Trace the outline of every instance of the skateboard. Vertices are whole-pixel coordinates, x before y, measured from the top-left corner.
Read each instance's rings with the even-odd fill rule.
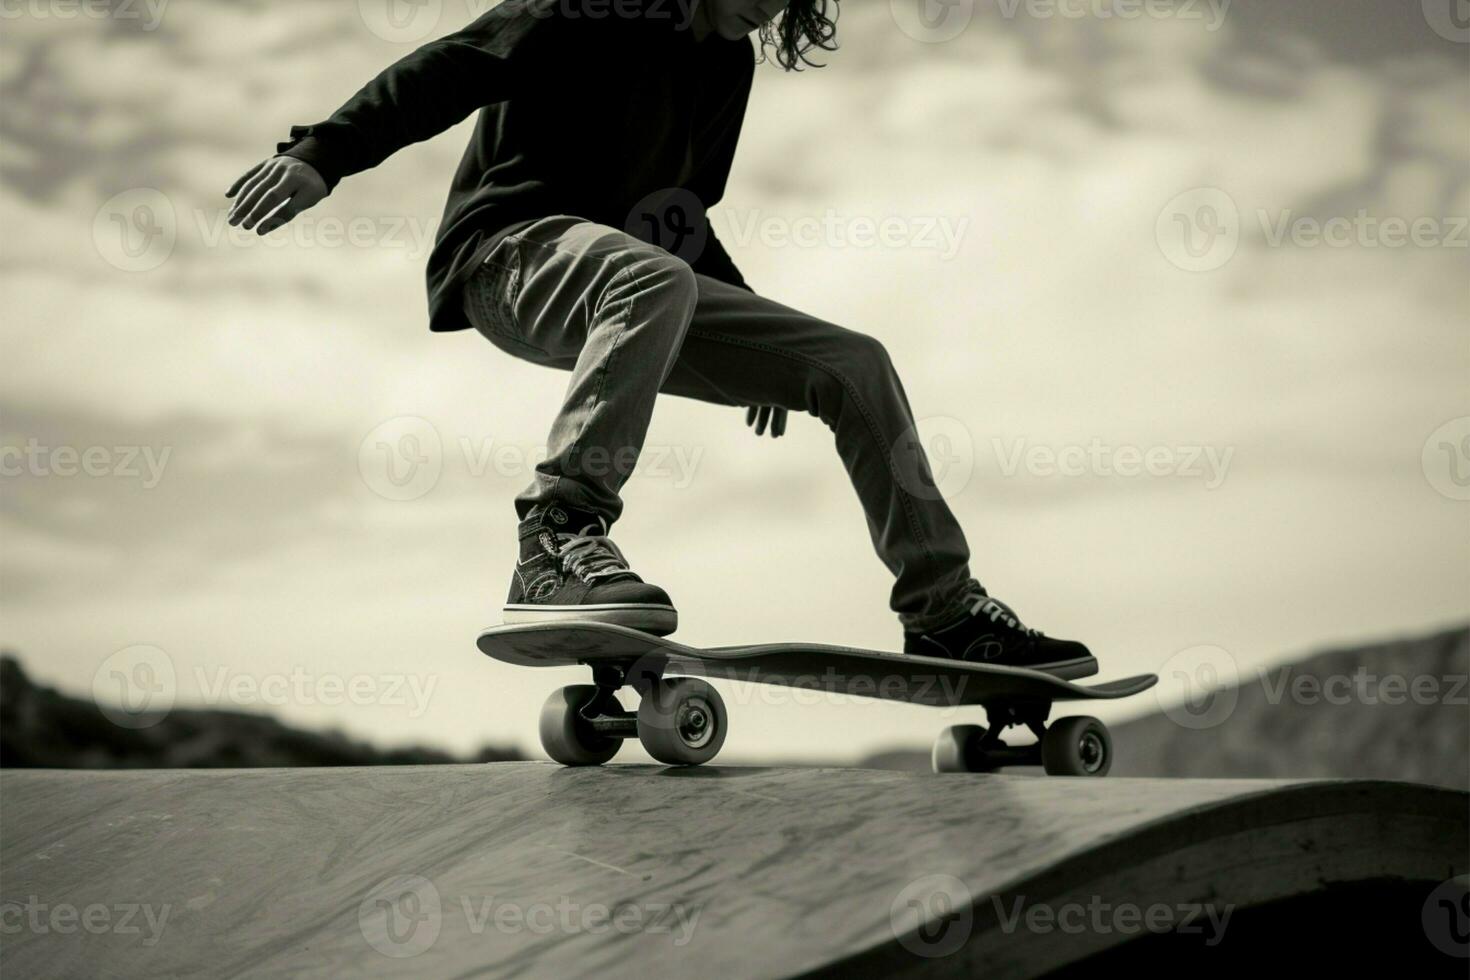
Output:
[[[986,711],[987,725],[959,725],[944,729],[934,744],[931,760],[935,772],[988,772],[1004,766],[1039,765],[1051,775],[1104,776],[1112,763],[1112,747],[1107,728],[1098,719],[1082,715],[1048,721],[1053,702],[1119,699],[1145,691],[1157,683],[1157,675],[1142,675],[1084,686],[1037,671],[820,644],[792,643],[696,648],[630,628],[593,622],[562,622],[496,626],[481,632],[476,644],[483,654],[510,664],[532,667],[590,666],[594,683],[565,687],[553,693],[543,707],[538,725],[542,745],[553,760],[568,766],[600,765],[612,759],[626,739],[637,738],[654,759],[670,765],[699,765],[715,758],[728,732],[728,716],[721,696],[704,678],[727,679],[939,707],[979,706]],[[1010,746],[1001,737],[1007,728],[1026,727],[1036,736],[1036,743]],[[625,710],[615,696],[622,687],[631,687],[641,696],[637,711]]]

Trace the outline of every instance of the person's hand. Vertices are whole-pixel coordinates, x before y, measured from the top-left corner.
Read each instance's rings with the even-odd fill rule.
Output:
[[[280,227],[327,196],[328,188],[320,173],[311,165],[294,157],[276,156],[257,164],[234,182],[225,196],[236,199],[228,217],[228,224],[256,230],[262,236]]]
[[[752,406],[747,409],[746,418],[746,424],[753,427],[757,436],[763,436],[769,424],[770,433],[772,438],[779,438],[785,433],[788,415],[788,410],[782,407],[764,406],[756,407]]]

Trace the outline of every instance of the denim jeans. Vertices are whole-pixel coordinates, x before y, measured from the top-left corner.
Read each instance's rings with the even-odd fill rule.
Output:
[[[873,338],[806,315],[729,284],[694,273],[685,261],[618,230],[567,215],[542,219],[500,241],[464,288],[464,308],[471,323],[496,346],[519,358],[571,372],[569,384],[548,438],[548,454],[515,504],[520,517],[553,501],[616,520],[623,510],[619,492],[634,467],[660,391],[730,406],[777,406],[816,415],[834,432],[837,450],[863,507],[873,546],[895,578],[889,604],[909,629],[925,629],[954,617],[970,580],[968,548],[961,529],[934,484],[900,380],[884,347]]]

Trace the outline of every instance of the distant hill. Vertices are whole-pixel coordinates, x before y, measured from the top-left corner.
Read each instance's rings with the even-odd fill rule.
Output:
[[[220,710],[172,710],[156,725],[139,729],[124,728],[110,722],[90,700],[72,698],[33,683],[13,656],[0,657],[0,767],[109,768],[184,768],[396,765],[518,760],[524,757],[515,749],[488,747],[469,760],[441,751],[417,746],[383,750],[335,732],[312,732],[292,728],[266,715]]]
[[[1428,636],[1327,651],[1252,679],[1235,688],[1237,700],[1227,720],[1211,728],[1187,729],[1160,712],[1112,728],[1116,751],[1113,775],[1191,777],[1337,777],[1403,779],[1470,790],[1470,712],[1466,679],[1470,674],[1470,629],[1463,626]],[[871,768],[921,770],[929,767],[927,750],[897,749],[869,756],[858,765]],[[1327,688],[1332,698],[1311,694],[1322,680],[1357,677],[1350,697],[1341,697],[1342,680]],[[1439,698],[1416,698],[1410,695],[1417,678],[1434,683]],[[1396,678],[1402,689],[1380,687],[1386,678]],[[1057,714],[1079,713],[1069,705],[1059,705]],[[1292,690],[1305,690],[1308,697],[1292,697]]]

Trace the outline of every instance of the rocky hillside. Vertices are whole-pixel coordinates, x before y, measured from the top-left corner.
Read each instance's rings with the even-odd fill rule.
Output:
[[[423,764],[520,759],[517,751],[486,746],[474,759],[461,759],[441,751],[418,747],[383,750],[335,732],[311,732],[291,728],[266,715],[218,710],[174,710],[155,725],[139,729],[122,728],[109,721],[90,700],[72,698],[33,683],[13,656],[0,657],[0,766],[74,768],[266,767]]]

